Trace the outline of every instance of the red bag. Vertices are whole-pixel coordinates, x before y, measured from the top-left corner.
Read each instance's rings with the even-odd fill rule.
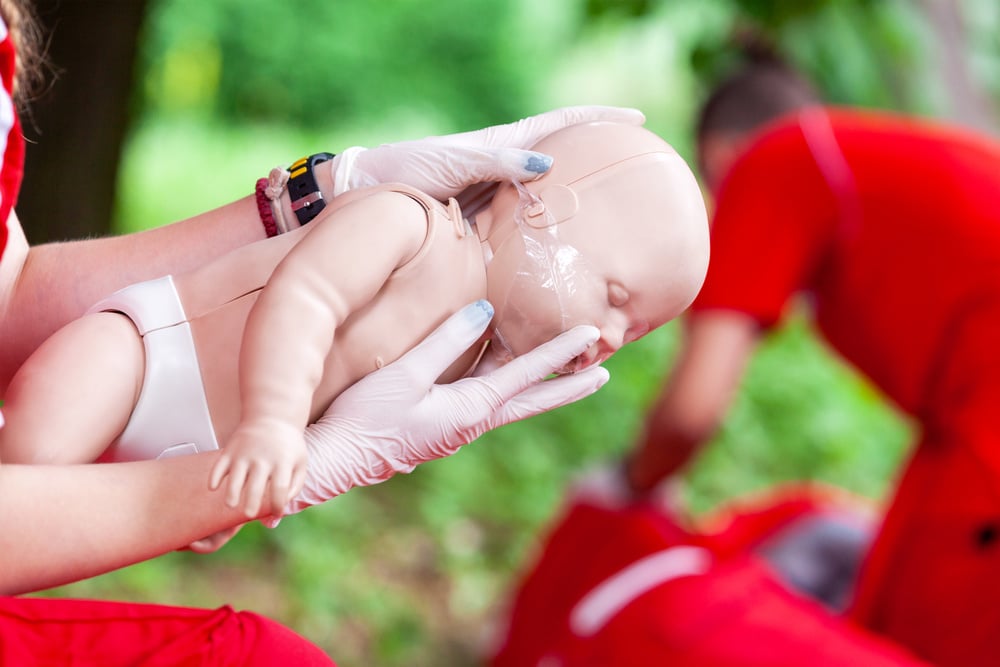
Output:
[[[862,664],[867,666],[923,664],[900,649],[850,623],[813,600],[791,591],[778,577],[772,554],[780,553],[778,538],[826,516],[822,501],[807,493],[787,493],[767,504],[730,512],[724,528],[712,533],[688,530],[671,514],[648,503],[612,509],[575,499],[543,544],[541,555],[520,585],[512,601],[508,627],[490,664],[494,667],[558,667],[668,665],[672,667],[730,665],[829,665]]]

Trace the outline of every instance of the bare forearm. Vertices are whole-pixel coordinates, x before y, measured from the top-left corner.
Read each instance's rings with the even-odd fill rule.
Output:
[[[0,286],[4,291],[4,312],[0,320],[0,339],[3,343],[0,358],[0,393],[19,366],[42,341],[67,322],[78,317],[99,299],[124,286],[144,280],[191,269],[242,245],[264,238],[264,231],[252,196],[201,215],[170,225],[129,235],[42,245],[31,248],[18,274],[6,285]]]
[[[640,492],[646,491],[680,470],[705,442],[712,438],[721,424],[739,383],[758,336],[757,324],[749,316],[729,311],[713,311],[686,318],[685,336],[674,367],[648,415],[644,432],[628,465],[628,478],[633,489]]]
[[[0,467],[0,594],[16,594],[55,586],[100,574],[186,546],[193,541],[246,520],[225,506],[220,493],[209,492],[206,482],[217,452],[157,461],[117,464],[96,464],[73,466],[31,466],[4,464]]]
[[[635,492],[643,493],[653,489],[662,481],[678,473],[708,438],[708,434],[697,435],[685,434],[671,428],[669,424],[651,420],[633,453],[626,463],[626,472],[630,485]]]

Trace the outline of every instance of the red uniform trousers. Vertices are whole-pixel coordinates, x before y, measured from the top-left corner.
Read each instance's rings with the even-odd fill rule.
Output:
[[[948,424],[930,425],[905,472],[862,576],[854,617],[869,628],[906,646],[937,665],[964,667],[1000,664],[1000,479],[1000,388],[991,389],[992,373],[984,369],[984,380],[953,396],[954,409],[948,413]]]

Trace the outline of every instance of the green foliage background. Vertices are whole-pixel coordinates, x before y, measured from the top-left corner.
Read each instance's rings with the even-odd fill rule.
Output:
[[[293,4],[243,0],[156,0],[145,29],[134,125],[121,171],[117,225],[123,231],[163,224],[244,196],[270,167],[312,152],[472,129],[569,104],[597,103],[640,107],[653,128],[691,159],[691,119],[704,90],[737,59],[731,36],[753,25],[767,35],[835,101],[947,116],[951,108],[934,65],[934,36],[917,5],[899,0],[817,0],[795,3],[725,0],[514,0],[418,2],[414,0],[301,0]],[[501,616],[504,598],[572,479],[592,466],[613,462],[627,451],[675,350],[677,331],[673,323],[623,350],[608,362],[612,383],[584,402],[488,434],[458,454],[376,487],[353,492],[267,530],[251,524],[224,550],[210,557],[177,553],[50,593],[208,606],[229,603],[275,616],[321,645],[343,665],[477,665]],[[813,477],[874,498],[882,497],[910,438],[910,427],[862,380],[833,360],[799,315],[755,356],[745,386],[722,432],[682,482],[685,495],[696,512],[782,480]],[[964,3],[972,17],[967,50],[975,77],[994,98],[1000,89],[994,38],[999,14],[991,0]]]

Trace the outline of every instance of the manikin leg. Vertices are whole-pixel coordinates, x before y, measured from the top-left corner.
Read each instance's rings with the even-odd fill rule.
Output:
[[[93,462],[124,428],[138,398],[144,372],[145,358],[142,340],[130,320],[116,313],[98,313],[73,321],[48,339],[25,363],[12,380],[2,408],[6,424],[0,431],[0,460],[12,463],[65,464]]]

